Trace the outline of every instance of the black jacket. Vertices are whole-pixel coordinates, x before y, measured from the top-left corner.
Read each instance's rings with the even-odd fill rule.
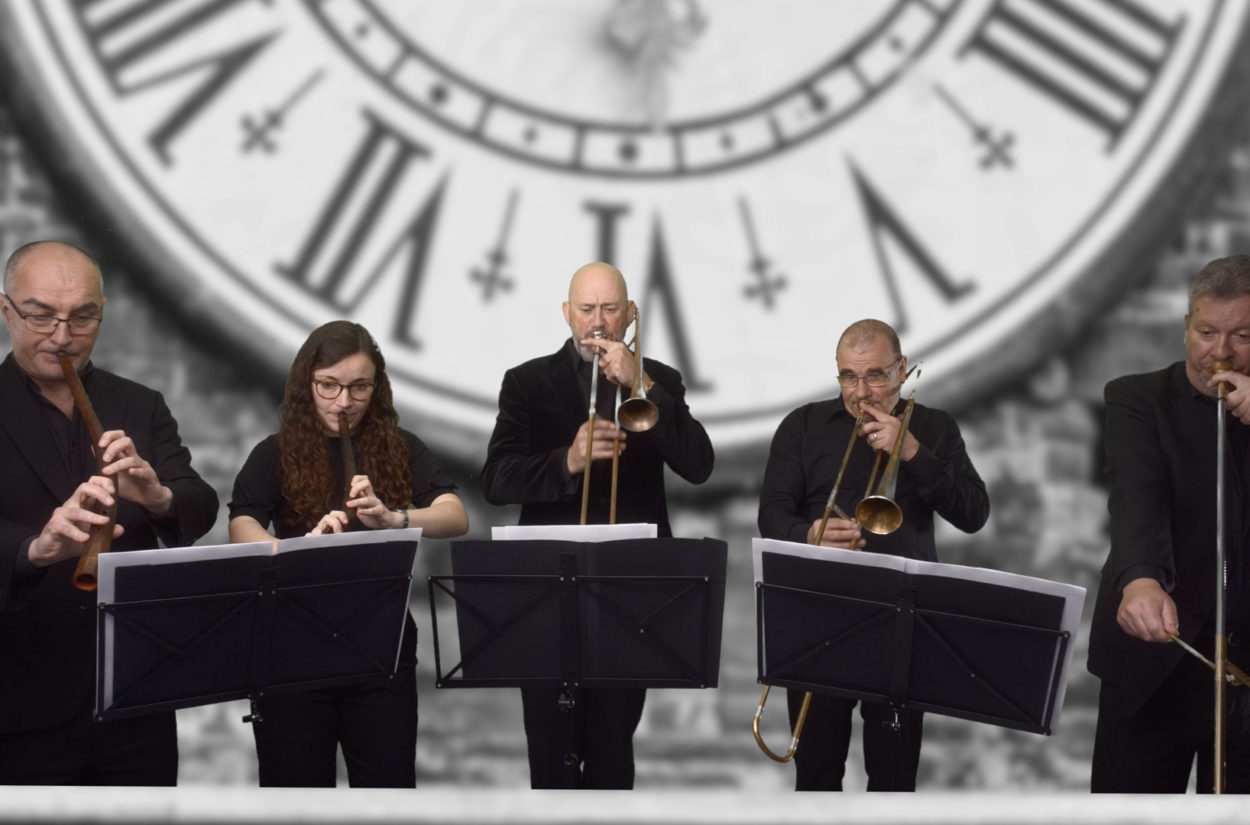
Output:
[[[578,429],[588,419],[588,397],[578,378],[579,362],[570,339],[563,348],[552,355],[534,359],[505,372],[499,399],[499,412],[482,472],[482,484],[486,500],[493,504],[521,504],[520,524],[577,524],[580,519],[582,477],[570,478],[564,461]],[[659,536],[670,536],[664,481],[665,463],[689,483],[702,483],[711,474],[714,458],[712,445],[702,425],[693,418],[685,401],[685,389],[678,371],[658,362],[644,358],[644,368],[655,384],[647,396],[659,408],[659,421],[649,432],[629,433],[619,462],[617,523],[657,523]],[[588,523],[608,523],[611,461],[597,461],[592,467]],[[611,383],[601,380],[597,414],[610,418],[614,412]]]
[[[0,366],[0,675],[0,732],[54,726],[80,709],[92,689],[96,665],[96,593],[76,590],[71,581],[77,560],[66,560],[19,580],[15,575],[16,557],[28,539],[38,534],[53,512],[85,478],[72,478],[53,442],[33,396],[11,353]],[[190,544],[212,528],[219,507],[216,492],[191,468],[189,451],[181,444],[176,424],[159,392],[95,368],[82,381],[104,430],[121,429],[134,441],[138,454],[148,461],[174,496],[171,512],[158,519],[135,503],[120,499],[118,521],[126,531],[112,543],[111,552]]]

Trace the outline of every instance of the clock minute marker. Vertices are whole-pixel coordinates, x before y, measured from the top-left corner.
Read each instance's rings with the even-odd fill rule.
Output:
[[[470,280],[481,284],[483,291],[483,302],[488,303],[492,300],[496,291],[511,291],[515,282],[503,274],[503,266],[508,262],[507,245],[510,238],[518,195],[516,188],[510,192],[495,248],[487,251],[487,265],[483,268],[473,268],[470,272]]]
[[[295,106],[321,79],[324,73],[324,69],[318,69],[278,106],[265,109],[256,118],[246,113],[241,120],[241,126],[245,134],[244,142],[241,148],[243,154],[247,154],[254,148],[258,147],[267,153],[272,153],[278,148],[272,137],[272,132],[281,129],[285,124],[286,117]]]
[[[748,270],[757,279],[757,283],[750,283],[743,287],[743,294],[749,299],[759,298],[763,302],[765,309],[770,311],[774,308],[775,294],[787,288],[788,282],[784,274],[771,275],[772,261],[763,255],[751,211],[746,198],[739,196],[738,205],[751,254]]]
[[[1001,135],[996,135],[993,129],[986,124],[977,120],[946,90],[939,84],[935,84],[934,88],[938,96],[969,129],[974,142],[985,147],[986,152],[980,159],[980,167],[987,170],[998,164],[1014,169],[1014,159],[1011,154],[1015,138],[1012,132],[1004,130]]]

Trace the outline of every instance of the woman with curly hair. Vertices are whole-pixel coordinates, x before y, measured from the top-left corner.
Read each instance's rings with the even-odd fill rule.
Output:
[[[368,529],[422,527],[424,536],[438,538],[462,535],[468,528],[467,515],[450,478],[439,467],[428,448],[413,434],[400,428],[383,357],[366,328],[347,321],[333,321],[314,330],[298,352],[287,379],[278,432],[256,445],[236,479],[230,506],[229,532],[232,543],[271,540],[270,525],[278,538]],[[254,726],[261,786],[335,786],[337,747],[341,745],[351,787],[414,787],[417,714],[415,675],[417,629],[410,615],[406,619],[397,674],[347,686],[262,697],[257,706],[263,721]],[[338,414],[345,412],[358,470],[345,492]]]

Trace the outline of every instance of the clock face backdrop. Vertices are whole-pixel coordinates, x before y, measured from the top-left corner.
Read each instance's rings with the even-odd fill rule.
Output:
[[[872,315],[895,325],[913,362],[925,361],[921,393],[928,404],[965,402],[1004,376],[1019,376],[1099,308],[1174,204],[1175,182],[1199,156],[1203,121],[1227,78],[1250,4],[1212,0],[855,0],[471,0],[208,0],[167,4],[119,0],[9,0],[0,7],[0,35],[27,112],[39,120],[61,166],[92,200],[158,288],[281,373],[311,328],[335,317],[359,319],[380,339],[400,404],[438,431],[442,449],[479,462],[505,368],[556,349],[567,333],[558,310],[573,269],[594,259],[621,267],[641,308],[644,353],[679,367],[719,450],[765,442],[785,411],[807,400],[835,395],[833,343],[849,321]]]

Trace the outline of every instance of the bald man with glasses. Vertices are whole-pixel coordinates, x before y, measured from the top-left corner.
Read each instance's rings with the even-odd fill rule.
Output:
[[[210,529],[217,515],[218,497],[193,469],[167,406],[158,392],[92,366],[91,359],[106,304],[100,268],[88,254],[69,244],[46,241],[20,247],[6,263],[0,307],[13,349],[0,365],[0,741],[0,784],[175,785],[178,761],[175,718],[172,712],[105,722],[94,722],[96,593],[74,589],[71,578],[92,527],[109,521],[91,507],[119,502],[111,551],[190,545]],[[69,356],[103,427],[101,471],[57,354]]]
[[[761,537],[813,544],[849,438],[855,437],[865,443],[852,450],[836,503],[843,513],[852,514],[866,490],[876,454],[882,453],[882,467],[897,438],[905,405],[900,396],[907,365],[896,332],[886,323],[866,318],[846,328],[835,350],[841,396],[807,404],[786,415],[772,440],[761,491],[758,521]],[[968,534],[979,530],[989,518],[987,489],[969,459],[958,426],[947,413],[916,403],[902,445],[894,499],[903,512],[903,525],[887,536],[867,533],[852,519],[830,517],[820,545],[881,553],[937,562],[934,529],[935,513]],[[923,728],[923,713],[904,712],[895,730],[892,710],[883,704],[865,703],[861,706],[868,791],[914,791]],[[796,790],[841,790],[850,740],[854,700],[814,694],[796,756]],[[804,692],[787,691],[791,725],[796,722]],[[858,434],[853,429],[861,411],[864,419]]]

